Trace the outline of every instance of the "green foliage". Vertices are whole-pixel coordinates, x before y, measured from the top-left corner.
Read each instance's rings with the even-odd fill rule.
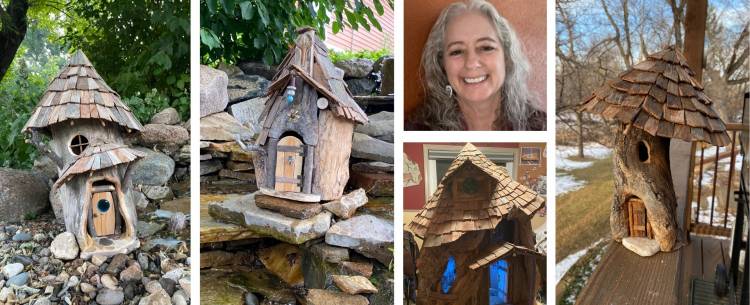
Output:
[[[380,58],[387,55],[391,55],[393,53],[389,50],[384,48],[382,49],[372,51],[368,50],[356,51],[356,52],[345,50],[347,51],[337,51],[333,50],[329,51],[329,56],[331,60],[335,63],[343,60],[347,60],[357,58],[364,58],[376,61]]]
[[[189,48],[189,1],[180,0],[164,1],[140,1],[136,0],[116,1],[99,0],[95,1],[73,1],[66,6],[66,14],[73,17],[65,19],[63,24],[65,32],[61,41],[72,49],[82,49],[108,84],[124,97],[138,97],[144,92],[158,91],[162,98],[168,99],[170,105],[176,106],[183,117],[189,117],[189,110]],[[135,110],[146,113],[157,106],[145,105],[146,110]]]
[[[54,78],[65,61],[59,46],[48,41],[50,32],[34,23],[30,25],[25,38],[16,55],[13,63],[0,84],[0,122],[4,122],[0,126],[0,167],[25,168],[30,168],[36,155],[36,150],[32,145],[25,143],[25,138],[22,133],[22,129],[45,90],[50,80]]]
[[[383,15],[385,3],[393,9],[393,0],[374,0],[372,7],[365,5],[362,0],[263,1],[259,0],[240,1],[230,0],[201,0],[201,61],[207,64],[219,62],[235,63],[239,60],[262,60],[267,64],[277,64],[282,60],[294,38],[296,29],[306,26],[312,27],[322,39],[325,35],[325,25],[331,24],[333,32],[337,33],[346,28],[356,30],[361,27],[368,31],[373,30],[383,31],[374,14]]]
[[[170,100],[169,98],[157,91],[157,89],[153,89],[145,94],[138,94],[122,99],[131,109],[138,120],[145,124],[157,113],[166,108],[173,107],[179,112],[181,117],[185,118],[189,116],[189,96],[184,95]]]
[[[38,216],[35,212],[28,212],[23,215],[23,219],[27,221],[35,220],[39,217]]]

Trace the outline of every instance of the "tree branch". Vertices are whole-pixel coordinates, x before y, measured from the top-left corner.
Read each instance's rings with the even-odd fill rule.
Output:
[[[0,25],[0,80],[1,82],[11,64],[19,47],[25,36],[28,26],[28,21],[26,15],[29,8],[28,0],[11,0],[7,7],[7,11],[2,11],[0,15],[2,22]]]
[[[38,131],[32,130],[32,135],[28,142],[34,146],[35,146],[38,152],[48,157],[60,168],[64,167],[63,160],[59,156],[52,152],[48,145],[43,142],[42,135]]]

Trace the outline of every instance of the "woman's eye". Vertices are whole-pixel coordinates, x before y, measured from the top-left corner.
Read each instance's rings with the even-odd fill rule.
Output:
[[[448,55],[450,56],[454,56],[461,55],[463,52],[463,50],[451,50],[453,51],[449,51]]]
[[[483,46],[479,48],[481,49],[480,50],[485,52],[494,51],[496,48],[493,46]]]

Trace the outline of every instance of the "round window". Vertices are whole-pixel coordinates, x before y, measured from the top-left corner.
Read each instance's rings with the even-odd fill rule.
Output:
[[[75,135],[71,141],[70,146],[70,151],[75,155],[79,155],[88,147],[89,143],[87,138],[81,135]]]
[[[105,199],[100,199],[97,203],[97,208],[100,212],[104,213],[106,212],[110,209],[111,205],[109,201]]]

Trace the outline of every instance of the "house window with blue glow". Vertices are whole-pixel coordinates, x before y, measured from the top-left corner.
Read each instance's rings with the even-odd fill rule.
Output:
[[[490,284],[489,295],[490,305],[502,304],[506,304],[508,300],[507,294],[508,288],[508,264],[506,260],[500,260],[491,264],[489,269],[490,279]]]
[[[448,294],[455,281],[456,277],[456,267],[455,258],[452,256],[450,256],[442,276],[441,281],[441,290],[443,294]]]

